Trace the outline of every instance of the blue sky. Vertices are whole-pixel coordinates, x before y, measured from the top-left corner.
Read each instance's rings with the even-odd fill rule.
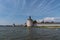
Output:
[[[33,16],[31,17],[35,20],[36,18],[37,20],[42,18],[49,17],[60,17],[60,0],[0,0],[0,24],[13,24],[13,23],[17,24],[21,24],[25,23],[28,17],[29,16]]]

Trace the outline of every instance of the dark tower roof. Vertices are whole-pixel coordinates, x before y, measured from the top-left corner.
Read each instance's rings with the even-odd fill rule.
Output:
[[[29,16],[29,19],[31,19],[31,16]]]
[[[31,19],[31,16],[29,16],[28,20],[34,21]]]

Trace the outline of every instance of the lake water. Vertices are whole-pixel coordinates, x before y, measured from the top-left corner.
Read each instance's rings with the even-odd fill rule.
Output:
[[[50,29],[38,28],[32,28],[20,27],[0,27],[0,40],[60,40],[60,29]]]

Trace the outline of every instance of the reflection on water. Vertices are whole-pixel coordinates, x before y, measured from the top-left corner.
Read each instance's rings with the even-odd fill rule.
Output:
[[[60,29],[49,29],[37,28],[32,28],[20,27],[0,27],[0,40],[60,40]]]

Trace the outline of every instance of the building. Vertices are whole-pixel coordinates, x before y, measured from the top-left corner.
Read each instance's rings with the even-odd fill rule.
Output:
[[[28,27],[34,26],[33,25],[33,20],[32,20],[30,15],[28,19],[27,20],[27,24],[26,22],[27,26]]]
[[[27,27],[38,26],[60,26],[60,22],[56,22],[52,21],[51,22],[47,22],[41,21],[43,22],[37,22],[37,21],[32,19],[30,15],[29,18],[28,18],[26,23]]]

